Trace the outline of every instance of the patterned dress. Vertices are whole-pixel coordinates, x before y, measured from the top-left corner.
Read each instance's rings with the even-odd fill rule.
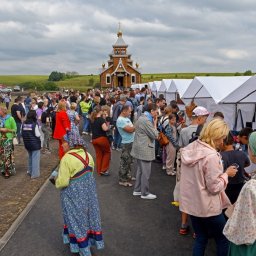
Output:
[[[5,178],[9,178],[11,174],[12,175],[16,174],[14,159],[14,155],[13,150],[14,150],[13,141],[13,135],[11,135],[7,137],[5,133],[0,133],[0,170],[2,174]],[[5,127],[4,123],[5,123],[3,119],[1,117],[0,120],[0,128],[12,128],[10,127]]]
[[[80,256],[91,256],[90,246],[94,246],[98,249],[104,249],[104,244],[102,236],[101,223],[99,207],[97,196],[95,179],[92,172],[94,167],[90,166],[91,159],[89,162],[89,154],[86,152],[86,159],[82,158],[78,151],[71,150],[64,156],[61,162],[59,171],[62,172],[64,167],[66,171],[66,166],[75,164],[75,166],[82,162],[84,166],[84,168],[69,179],[69,185],[61,190],[61,201],[64,224],[63,240],[65,244],[69,244],[72,253],[79,253]],[[69,158],[71,154],[73,158]]]
[[[0,137],[0,167],[2,175],[6,177],[7,178],[11,175],[17,174],[16,173],[14,160],[13,149],[13,144],[12,139],[4,138],[5,137]]]
[[[68,138],[69,146],[72,147],[74,146],[74,141],[80,140],[78,139],[81,137],[79,131],[79,126],[76,121],[76,116],[78,116],[78,114],[77,112],[72,110],[68,110],[67,112],[69,119],[71,123],[71,132],[69,134]]]

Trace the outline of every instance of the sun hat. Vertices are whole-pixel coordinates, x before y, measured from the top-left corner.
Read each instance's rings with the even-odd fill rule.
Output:
[[[201,106],[196,107],[194,110],[193,108],[192,115],[192,116],[196,117],[197,116],[208,116],[210,114],[207,109]]]

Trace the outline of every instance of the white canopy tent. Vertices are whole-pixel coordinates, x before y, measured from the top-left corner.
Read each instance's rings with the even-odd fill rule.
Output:
[[[221,99],[220,104],[235,104],[236,108],[237,111],[241,110],[241,114],[245,123],[243,124],[247,126],[251,126],[253,127],[251,128],[256,129],[255,115],[256,107],[256,76],[251,76],[248,80],[235,90],[222,100]],[[247,121],[247,125],[246,124]]]
[[[155,95],[156,97],[158,95],[158,91],[161,85],[161,81],[154,81],[151,88],[152,91]]]
[[[234,127],[235,123],[236,116],[238,109],[238,104],[232,103],[224,104],[220,102],[233,92],[246,82],[246,81],[252,77],[248,76],[244,76],[222,77],[208,77],[195,77],[185,92],[181,97],[185,104],[188,104],[193,98],[197,105],[203,106],[207,108],[209,112],[214,112],[219,111],[223,112],[225,117],[225,121],[229,124],[230,128],[241,129],[243,125],[242,126],[241,120],[238,120],[237,127]],[[249,109],[251,106],[246,105],[240,106],[239,104],[239,108],[241,111],[245,111],[245,109]],[[245,117],[244,121],[250,117],[246,116]]]
[[[151,88],[151,91],[154,83],[155,82],[149,82],[147,83],[149,88],[150,90]]]
[[[172,79],[162,79],[161,84],[158,91],[158,95],[161,94],[163,94],[166,99],[166,94],[167,90],[171,83]]]
[[[148,83],[142,83],[140,84],[134,84],[130,87],[133,89],[142,89],[144,87],[146,87],[144,86]]]
[[[168,103],[172,100],[177,100],[177,94],[179,94],[180,98],[182,97],[185,92],[188,88],[190,84],[193,80],[191,79],[173,79],[170,84],[167,90],[166,95],[166,99]]]

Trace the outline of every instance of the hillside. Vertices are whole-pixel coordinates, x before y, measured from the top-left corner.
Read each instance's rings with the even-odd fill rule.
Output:
[[[99,75],[79,75],[79,76],[67,79],[63,81],[55,82],[59,88],[71,88],[80,90],[84,91],[88,88],[91,88],[95,86],[99,87]],[[190,79],[196,76],[225,76],[244,75],[237,73],[161,73],[157,74],[142,74],[142,83],[143,83],[165,79],[183,79],[185,78]],[[11,87],[18,84],[29,83],[35,83],[35,88],[38,84],[47,83],[48,76],[44,75],[0,75],[0,83],[5,85]]]

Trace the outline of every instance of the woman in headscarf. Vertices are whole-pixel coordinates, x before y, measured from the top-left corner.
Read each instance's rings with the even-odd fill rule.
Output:
[[[70,249],[72,253],[78,253],[82,256],[91,256],[91,246],[96,246],[97,249],[104,249],[104,244],[102,234],[100,214],[99,205],[97,197],[96,186],[95,180],[93,175],[94,163],[92,156],[87,151],[85,148],[85,142],[80,138],[73,141],[74,148],[67,151],[61,160],[56,181],[56,188],[61,189],[61,198],[62,212],[64,221],[63,242],[70,245]]]
[[[256,173],[253,172],[252,179],[245,184],[242,189],[235,205],[234,210],[225,227],[223,232],[224,234],[230,242],[229,252],[228,256],[252,256],[256,255]],[[249,156],[252,162],[256,164],[256,132],[253,132],[249,138]]]

